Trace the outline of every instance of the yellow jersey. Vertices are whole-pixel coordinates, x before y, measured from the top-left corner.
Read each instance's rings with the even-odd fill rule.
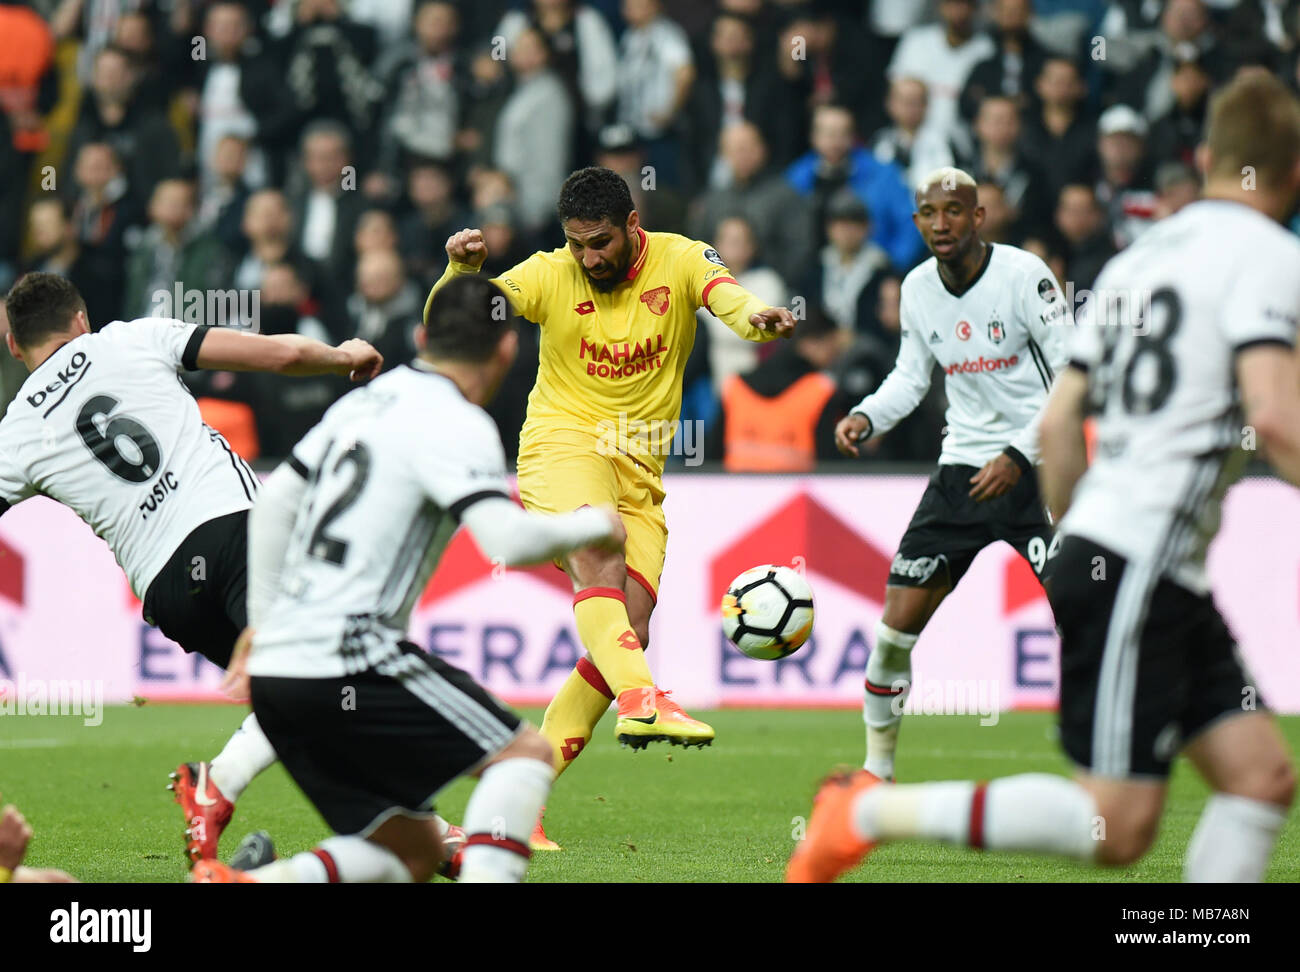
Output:
[[[494,280],[508,296],[516,313],[541,327],[539,367],[520,441],[521,453],[555,429],[592,434],[595,446],[627,453],[660,474],[680,415],[684,369],[694,343],[697,310],[704,306],[744,339],[762,342],[775,336],[748,323],[750,315],[769,306],[739,285],[718,254],[707,244],[669,233],[646,232],[638,226],[639,254],[623,281],[609,294],[593,288],[583,268],[566,247],[534,254]],[[477,272],[473,267],[452,262],[431,292],[428,301],[446,281],[459,274]]]

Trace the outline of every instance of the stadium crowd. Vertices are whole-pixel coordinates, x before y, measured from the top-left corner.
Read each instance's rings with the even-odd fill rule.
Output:
[[[765,402],[773,419],[816,428],[816,461],[840,459],[828,429],[891,369],[899,345],[899,281],[927,253],[911,221],[911,188],[932,168],[957,164],[978,179],[986,240],[1021,245],[1043,257],[1072,296],[1090,285],[1104,261],[1198,194],[1194,155],[1210,93],[1244,67],[1260,66],[1300,85],[1300,0],[388,0],[31,0],[0,7],[0,291],[31,269],[65,273],[81,290],[95,325],[154,314],[376,344],[391,367],[411,357],[426,292],[444,270],[446,237],[467,226],[482,227],[490,254],[486,271],[498,274],[534,251],[564,245],[553,203],[567,173],[597,163],[625,176],[645,227],[712,242],[744,287],[802,318],[796,339],[777,348],[745,344],[703,310],[687,373],[683,418],[704,423],[704,459],[723,456],[721,414]],[[206,416],[248,457],[280,458],[348,386],[332,376],[293,382],[220,372],[193,379]],[[944,403],[938,381],[925,407],[874,447],[868,460],[931,461],[938,455]],[[515,448],[538,356],[535,328],[524,326],[521,356],[492,409],[508,448]],[[27,373],[4,355],[0,391],[10,401]]]

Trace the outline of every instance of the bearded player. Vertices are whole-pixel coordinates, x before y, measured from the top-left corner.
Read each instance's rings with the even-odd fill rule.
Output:
[[[496,279],[520,316],[541,326],[539,369],[521,436],[517,464],[519,496],[528,510],[558,514],[587,506],[613,505],[621,514],[628,534],[624,553],[588,547],[565,556],[563,566],[573,582],[575,624],[586,652],[548,707],[540,731],[555,749],[557,773],[564,771],[583,749],[612,699],[617,701],[616,738],[638,749],[658,740],[681,745],[709,745],[714,729],[689,715],[656,686],[643,653],[667,547],[661,474],[669,436],[636,431],[674,429],[680,413],[683,371],[693,344],[697,308],[705,307],[743,338],[760,342],[792,333],[795,319],[787,309],[770,307],[740,286],[712,247],[674,234],[647,232],[641,226],[625,181],[610,169],[591,167],[572,172],[562,187],[556,209],[568,246],[534,254]],[[449,266],[429,297],[451,278],[478,271],[488,254],[480,230],[466,228],[446,243]],[[535,849],[559,849],[547,839],[539,824],[532,838]]]

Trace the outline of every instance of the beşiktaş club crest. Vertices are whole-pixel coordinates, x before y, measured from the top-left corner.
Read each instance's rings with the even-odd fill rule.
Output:
[[[1004,324],[1000,320],[995,312],[988,323],[988,336],[990,341],[995,344],[1001,344],[1006,336],[1006,329]]]

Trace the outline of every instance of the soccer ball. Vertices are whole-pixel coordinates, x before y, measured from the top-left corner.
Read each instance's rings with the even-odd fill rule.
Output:
[[[787,657],[803,645],[811,633],[814,616],[812,591],[803,575],[788,566],[762,565],[745,571],[734,579],[723,599],[721,607],[723,630],[730,641],[744,654],[759,660],[775,660]]]

